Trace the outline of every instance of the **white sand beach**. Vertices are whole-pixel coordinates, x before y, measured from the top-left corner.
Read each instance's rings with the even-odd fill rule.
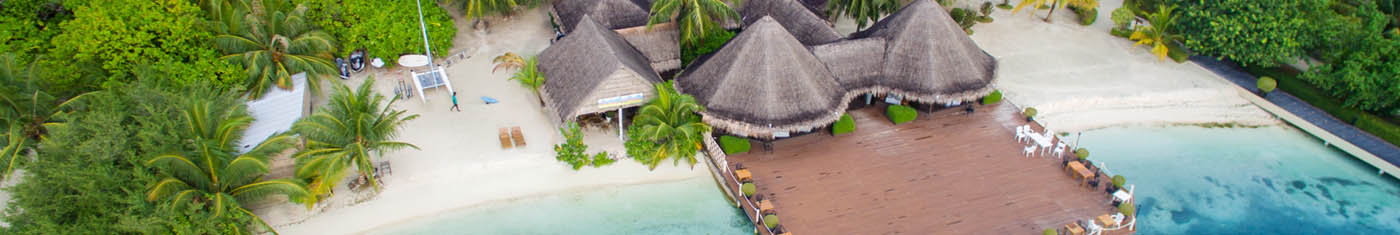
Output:
[[[553,36],[546,11],[542,8],[528,11],[507,19],[493,18],[488,32],[472,31],[469,22],[457,18],[458,33],[451,50],[435,50],[434,53],[448,53],[451,65],[439,60],[446,68],[461,105],[462,112],[449,112],[450,94],[445,88],[428,89],[426,103],[415,97],[397,102],[394,107],[420,116],[403,127],[398,139],[417,145],[421,150],[408,149],[388,153],[378,160],[388,159],[392,164],[392,174],[384,177],[382,191],[376,195],[368,191],[353,193],[342,185],[335,196],[310,211],[300,205],[274,202],[254,210],[282,234],[338,234],[361,233],[380,227],[456,209],[492,202],[571,190],[580,190],[602,186],[663,182],[711,176],[704,163],[695,166],[663,164],[653,171],[629,159],[622,159],[615,164],[601,168],[584,168],[576,172],[554,158],[553,145],[564,140],[531,91],[508,79],[509,72],[490,73],[492,58],[508,51],[527,56],[536,54],[549,45],[549,38]],[[586,129],[590,152],[605,150],[618,156],[625,152],[615,130]],[[377,70],[375,90],[390,97],[398,80],[407,78],[407,69]],[[526,138],[527,147],[502,150],[497,137],[497,128],[520,126]],[[361,84],[370,72],[365,72],[344,83],[353,87]],[[500,103],[488,105],[480,100],[481,95],[498,99]],[[316,103],[324,105],[324,98],[319,98]]]

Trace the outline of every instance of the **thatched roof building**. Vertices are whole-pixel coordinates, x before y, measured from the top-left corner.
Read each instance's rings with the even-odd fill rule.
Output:
[[[942,8],[927,1],[914,1],[895,13],[888,16],[866,30],[852,34],[852,38],[881,38],[885,40],[884,59],[881,73],[883,77],[872,87],[847,87],[853,92],[894,93],[916,101],[930,103],[941,103],[976,99],[991,92],[997,64],[994,58],[978,47]]]
[[[606,28],[588,17],[584,17],[578,24],[574,32],[553,44],[538,55],[540,71],[546,76],[547,80],[541,90],[541,95],[547,106],[563,121],[571,120],[582,114],[595,113],[641,105],[648,99],[655,97],[654,84],[661,81],[660,77],[649,65],[647,58],[615,32]]]
[[[771,16],[804,45],[816,45],[836,41],[843,37],[836,32],[828,22],[812,12],[798,0],[745,0],[740,11],[746,28],[764,16]]]
[[[655,24],[649,29],[644,26],[640,26],[614,30],[633,46],[639,50],[647,57],[652,68],[659,72],[673,71],[681,68],[681,64],[679,42],[679,33],[678,29],[674,23],[666,22],[668,23]]]
[[[763,17],[751,25],[715,53],[694,63],[677,79],[675,86],[681,92],[695,96],[698,103],[707,108],[701,113],[706,123],[734,134],[767,139],[780,132],[803,132],[822,127],[836,121],[847,106],[845,91],[824,64],[776,21],[769,17]]]
[[[878,86],[883,78],[883,66],[885,62],[884,57],[886,45],[883,38],[863,38],[865,39],[844,40],[812,47],[813,53],[822,61],[827,64],[830,71],[834,74],[841,85],[848,89],[858,89]]]
[[[551,12],[555,22],[559,25],[560,31],[566,34],[571,33],[584,16],[588,15],[598,23],[608,29],[619,29],[646,25],[649,16],[650,0],[554,0]]]

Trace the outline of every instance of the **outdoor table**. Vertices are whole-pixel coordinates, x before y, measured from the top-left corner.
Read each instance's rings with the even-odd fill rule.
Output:
[[[1084,229],[1081,227],[1076,223],[1069,223],[1071,224],[1066,224],[1064,227],[1067,233],[1072,234],[1084,234]]]
[[[1094,173],[1090,171],[1081,163],[1077,161],[1070,161],[1066,167],[1067,171],[1071,171],[1075,173],[1075,175],[1081,178],[1081,186],[1087,183],[1088,178],[1093,177]]]
[[[1106,214],[1096,217],[1096,220],[1105,227],[1113,226],[1117,226],[1111,215],[1107,214]]]
[[[1032,132],[1027,134],[1036,144],[1040,146],[1041,149],[1048,149],[1052,147],[1053,138],[1052,134],[1048,133],[1043,135]]]
[[[767,199],[763,199],[765,200],[761,200],[758,204],[760,212],[764,212],[769,211],[774,209],[773,202],[772,204],[770,200]]]
[[[743,181],[752,178],[751,172],[749,170],[745,169],[741,169],[739,170],[735,170],[736,177],[737,177],[739,181]]]
[[[1112,194],[1115,201],[1122,202],[1126,202],[1132,199],[1132,195],[1127,192],[1123,190],[1119,190]]]

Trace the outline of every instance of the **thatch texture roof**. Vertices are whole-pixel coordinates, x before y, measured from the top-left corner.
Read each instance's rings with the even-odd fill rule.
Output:
[[[886,42],[884,62],[882,69],[883,78],[878,87],[857,88],[847,87],[853,91],[864,89],[880,92],[887,91],[921,102],[939,103],[975,99],[991,92],[997,64],[996,60],[975,44],[942,8],[927,1],[914,1],[895,13],[888,16],[866,30],[853,34],[851,38],[883,38]]]
[[[835,75],[840,84],[848,89],[870,87],[880,85],[880,80],[883,79],[882,70],[886,45],[883,38],[865,38],[863,39],[843,40],[827,44],[819,45],[812,48],[813,53],[828,66],[829,70]]]
[[[770,16],[782,25],[789,32],[805,45],[813,45],[822,44],[838,40],[843,37],[834,30],[828,22],[812,12],[797,0],[745,0],[740,11],[746,27],[751,25],[764,16]]]
[[[680,68],[681,64],[679,44],[679,31],[674,23],[666,22],[668,23],[655,24],[649,29],[644,26],[640,26],[615,30],[627,41],[640,51],[648,58],[653,69],[659,72],[672,71]]]
[[[607,29],[614,29],[627,28],[646,25],[649,15],[650,1],[646,0],[554,0],[552,11],[562,32],[567,34],[572,32],[584,15],[588,15]]]
[[[778,23],[770,17],[762,17],[712,55],[694,63],[677,79],[675,86],[681,92],[694,96],[700,104],[706,107],[702,114],[706,123],[735,134],[759,138],[772,138],[772,132],[799,132],[822,127],[837,120],[846,107],[845,91],[824,64]]]
[[[827,13],[827,5],[829,0],[800,0],[805,7],[818,16],[825,19],[829,16]]]
[[[643,93],[647,99],[655,96],[653,84],[661,81],[659,75],[650,67],[648,59],[615,32],[607,29],[589,18],[585,18],[579,22],[575,31],[552,45],[538,55],[538,68],[546,77],[546,81],[541,90],[541,95],[549,109],[555,111],[561,121],[570,120],[579,115],[604,109],[595,101],[604,98]]]

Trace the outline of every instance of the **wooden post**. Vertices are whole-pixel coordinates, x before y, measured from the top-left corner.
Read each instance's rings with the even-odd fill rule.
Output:
[[[626,138],[625,131],[625,127],[623,126],[624,110],[623,108],[619,108],[618,111],[618,121],[619,139],[625,141],[625,136]]]

